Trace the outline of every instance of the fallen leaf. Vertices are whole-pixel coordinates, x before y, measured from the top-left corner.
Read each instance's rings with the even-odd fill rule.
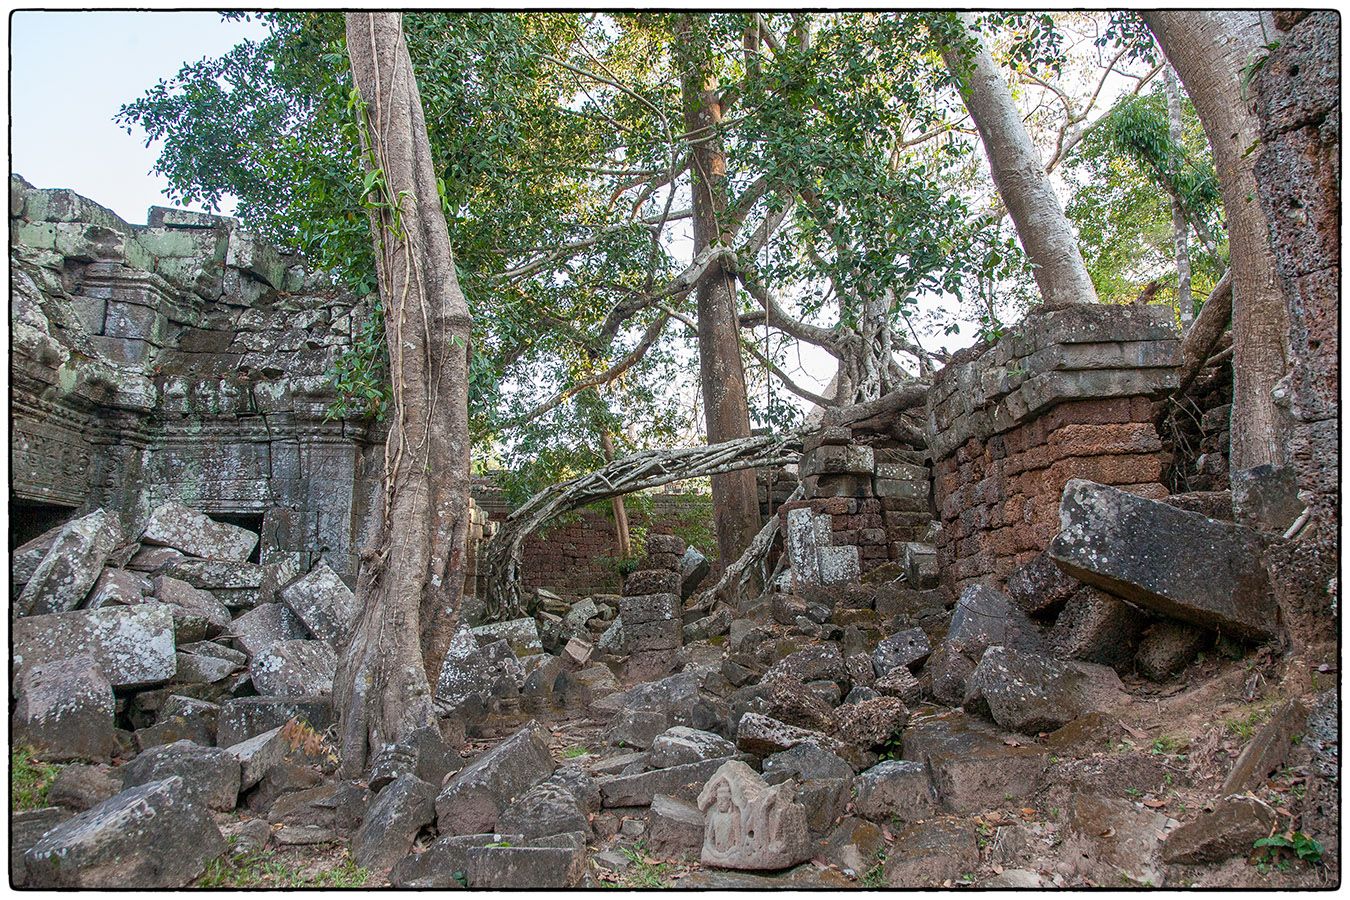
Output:
[[[1099,836],[1108,838],[1115,836],[1116,830],[1112,827],[1099,833]]]
[[[1020,810],[1022,816],[1026,818],[1030,818],[1035,816],[1036,812],[1034,808],[1025,807]]]
[[[1166,806],[1166,801],[1164,800],[1153,798],[1149,798],[1142,801],[1144,806],[1153,809],[1158,809]]]
[[[1118,720],[1120,727],[1128,733],[1132,737],[1138,740],[1149,740],[1149,735],[1148,733],[1132,727],[1123,722]]]

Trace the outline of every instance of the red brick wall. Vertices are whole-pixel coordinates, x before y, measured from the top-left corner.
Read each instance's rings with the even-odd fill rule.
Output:
[[[1047,546],[1059,529],[1059,504],[1064,484],[1071,478],[1083,478],[1157,498],[1169,493],[1159,481],[1168,460],[1151,420],[1151,402],[1141,397],[1065,402],[1026,424],[986,439],[972,438],[934,466],[934,488],[942,527],[937,544],[938,560],[945,582],[957,589],[989,575],[1000,581]]]

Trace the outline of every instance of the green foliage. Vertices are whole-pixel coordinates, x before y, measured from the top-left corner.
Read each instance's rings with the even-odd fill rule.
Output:
[[[573,759],[587,755],[590,751],[585,745],[576,745],[566,748],[563,752],[564,759]]]
[[[622,886],[631,889],[662,889],[671,887],[669,876],[671,868],[670,864],[653,860],[647,856],[647,847],[645,841],[638,841],[634,846],[622,848],[621,852],[633,865],[623,873]]]
[[[364,888],[370,876],[369,870],[359,867],[345,852],[339,865],[314,871],[302,867],[269,849],[238,854],[228,851],[207,864],[205,871],[192,885],[199,888]],[[230,838],[230,846],[234,846],[234,838]]]
[[[36,757],[34,749],[24,746],[11,748],[11,787],[10,791],[12,811],[21,811],[41,808],[47,806],[47,794],[52,782],[63,767],[42,761]]]
[[[1322,864],[1324,849],[1321,843],[1299,831],[1274,835],[1256,840],[1253,845],[1254,849],[1266,848],[1266,853],[1262,855],[1265,863],[1279,865],[1282,856],[1291,853],[1299,860],[1310,865]]]

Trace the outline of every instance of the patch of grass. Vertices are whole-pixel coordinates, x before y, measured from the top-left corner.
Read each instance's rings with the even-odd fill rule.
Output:
[[[1154,740],[1150,747],[1150,752],[1154,755],[1178,755],[1187,749],[1188,743],[1173,736],[1165,735]]]
[[[631,868],[623,874],[622,885],[631,889],[659,889],[671,887],[668,877],[671,867],[668,863],[656,861],[646,856],[646,843],[640,841],[632,847],[622,848],[621,852],[632,864]]]
[[[565,749],[562,754],[565,759],[574,759],[586,755],[590,752],[588,748],[583,745],[575,745]]]
[[[285,860],[279,859],[273,851],[264,850],[240,854],[226,853],[208,863],[205,871],[192,886],[202,888],[359,888],[365,886],[370,876],[368,870],[358,866],[350,856],[344,855],[342,862],[335,867],[314,872],[306,871]]]
[[[20,811],[42,808],[48,805],[47,800],[48,791],[52,782],[63,767],[36,759],[32,747],[14,747],[11,751],[11,811]]]
[[[874,865],[863,874],[861,882],[864,887],[875,888],[887,887],[884,876],[884,865],[886,858],[885,850],[877,850]]]

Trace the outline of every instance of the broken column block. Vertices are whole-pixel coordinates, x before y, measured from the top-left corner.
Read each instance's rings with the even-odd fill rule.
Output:
[[[1030,734],[1056,729],[1087,713],[1107,710],[1125,701],[1127,696],[1116,672],[1104,666],[1059,660],[1039,654],[1021,652],[998,646],[990,646],[968,680],[963,705],[967,711],[986,715],[1001,726]]]
[[[29,666],[17,683],[18,704],[12,720],[14,743],[32,746],[45,760],[56,761],[79,759],[105,762],[119,749],[114,721],[115,701],[112,686],[94,661],[87,655]]]
[[[116,517],[102,509],[65,524],[18,597],[17,610],[20,615],[40,615],[70,611],[80,605],[101,573],[109,555],[121,539],[121,529]]]
[[[258,543],[258,535],[243,528],[214,521],[202,514],[179,503],[164,503],[152,511],[141,537],[143,543],[172,547],[192,556],[216,559],[244,561],[248,559]]]
[[[1264,640],[1276,635],[1277,610],[1263,559],[1265,541],[1257,532],[1084,480],[1074,479],[1066,484],[1061,505],[1061,530],[1047,552],[1063,569],[1079,579],[1156,612],[1242,638]]]
[[[314,637],[336,648],[340,647],[349,635],[358,611],[355,595],[326,563],[321,563],[308,574],[280,590],[280,599],[300,620]]]
[[[165,681],[174,675],[176,668],[174,621],[169,605],[156,603],[26,617],[15,622],[12,631],[12,660],[16,673],[31,665],[86,654],[93,659],[114,688],[133,687]]]

